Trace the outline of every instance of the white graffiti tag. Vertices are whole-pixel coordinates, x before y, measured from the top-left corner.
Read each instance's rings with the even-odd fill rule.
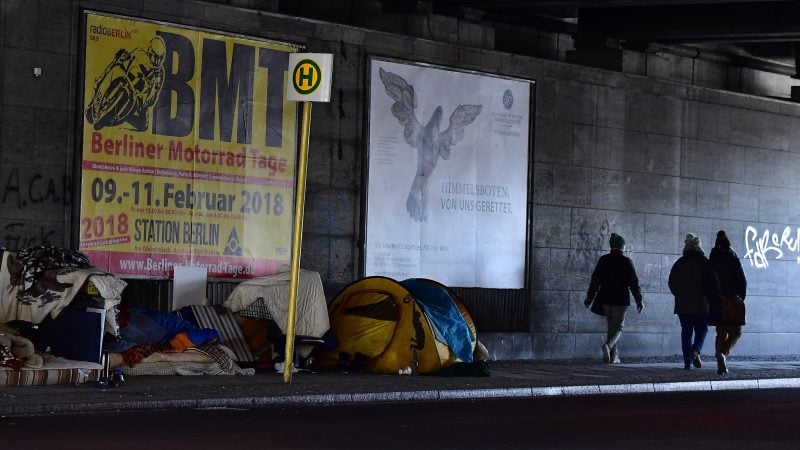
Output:
[[[768,228],[759,236],[757,230],[751,226],[747,226],[745,233],[745,245],[746,251],[744,258],[748,259],[751,266],[761,269],[769,267],[769,254],[774,253],[774,259],[781,259],[784,254],[784,250],[797,254],[796,261],[800,263],[800,228],[795,229],[794,236],[790,227],[785,227],[782,233],[771,233]]]

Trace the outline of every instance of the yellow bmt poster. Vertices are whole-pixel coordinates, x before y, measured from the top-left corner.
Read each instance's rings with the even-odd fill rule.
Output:
[[[294,46],[159,23],[88,13],[86,19],[80,232],[80,249],[96,266],[118,275],[170,276],[174,265],[206,266],[210,278],[252,277],[273,273],[290,259],[297,130],[296,104],[284,99],[289,53],[298,50]]]

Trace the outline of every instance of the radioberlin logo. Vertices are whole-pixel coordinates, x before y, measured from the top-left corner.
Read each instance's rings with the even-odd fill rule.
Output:
[[[129,30],[121,29],[117,28],[107,27],[103,25],[90,25],[89,28],[89,32],[94,35],[100,35],[115,38],[127,39],[131,39],[133,33],[137,30]]]

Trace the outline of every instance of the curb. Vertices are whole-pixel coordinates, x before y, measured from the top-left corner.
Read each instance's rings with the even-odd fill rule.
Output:
[[[336,405],[420,401],[534,398],[566,396],[633,394],[766,389],[800,388],[800,378],[779,378],[774,379],[724,380],[706,381],[597,385],[579,385],[554,387],[498,388],[463,390],[435,390],[340,394],[293,395],[196,399],[71,403],[0,406],[0,417],[28,416],[58,414],[81,414],[106,412],[185,409],[212,409],[264,407],[282,405]]]

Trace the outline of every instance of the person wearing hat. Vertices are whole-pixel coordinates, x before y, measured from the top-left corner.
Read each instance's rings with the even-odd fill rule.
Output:
[[[729,297],[737,296],[744,301],[746,295],[747,281],[741,263],[730,242],[724,230],[720,230],[717,234],[714,247],[711,251],[709,257],[711,273],[707,278],[706,285],[707,295],[709,302],[709,324],[716,327],[715,353],[718,369],[718,374],[724,375],[728,374],[727,361],[730,351],[742,335],[742,327],[738,325],[730,325],[722,323],[722,296]]]
[[[611,249],[609,253],[600,257],[592,274],[585,304],[588,308],[594,302],[599,302],[605,315],[607,323],[607,333],[606,340],[601,348],[604,363],[620,363],[619,356],[616,344],[622,334],[626,312],[630,304],[630,293],[635,298],[638,314],[642,312],[644,305],[636,271],[630,258],[626,257],[623,253],[625,242],[624,237],[612,232],[609,242]]]
[[[703,363],[700,356],[708,328],[709,303],[706,297],[704,278],[709,270],[709,263],[702,249],[699,237],[690,233],[685,236],[683,254],[673,265],[669,274],[668,283],[671,292],[674,296],[674,313],[678,315],[681,327],[681,339],[684,369],[689,370],[693,367],[700,368]]]

